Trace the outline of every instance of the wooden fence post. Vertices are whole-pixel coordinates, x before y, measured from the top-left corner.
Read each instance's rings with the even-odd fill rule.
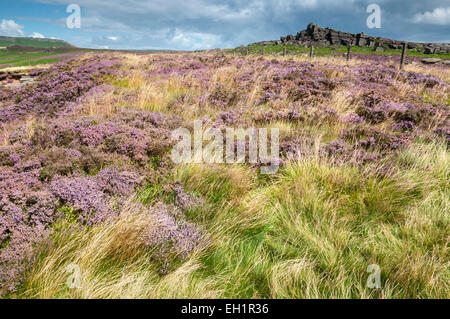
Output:
[[[401,55],[400,66],[400,70],[403,70],[404,65],[406,56],[407,47],[407,43],[405,43],[407,42],[403,43],[402,53]]]
[[[312,44],[310,47],[310,54],[309,55],[311,59],[314,55],[314,47]]]
[[[283,56],[286,56],[287,52],[287,49],[285,45],[283,48]]]
[[[351,58],[351,44],[349,44],[347,50],[347,54],[346,58],[348,62]]]
[[[250,55],[249,54],[249,49],[247,46],[246,51],[246,56]]]

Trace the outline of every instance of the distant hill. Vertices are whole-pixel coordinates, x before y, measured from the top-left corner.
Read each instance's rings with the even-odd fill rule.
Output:
[[[65,48],[74,48],[76,47],[66,41],[55,39],[41,38],[19,37],[12,37],[0,36],[0,47],[17,46],[33,47],[45,49],[50,48],[56,47]]]

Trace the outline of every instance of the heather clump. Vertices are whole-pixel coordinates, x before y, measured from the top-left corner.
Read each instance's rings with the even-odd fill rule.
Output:
[[[103,192],[105,192],[110,195],[116,195],[125,196],[131,194],[134,189],[141,183],[143,178],[137,174],[133,172],[129,172],[125,171],[120,172],[115,169],[106,168],[108,169],[104,169],[97,174],[96,179],[97,184]]]
[[[194,209],[198,207],[203,203],[203,199],[191,193],[186,192],[182,185],[180,181],[178,181],[173,185],[172,186],[172,192],[174,195],[174,204],[183,211]]]
[[[144,182],[155,182],[163,172],[157,172],[160,165],[165,166],[168,159],[163,159],[170,145],[170,131],[179,121],[177,117],[144,111],[120,111],[112,115],[90,116],[62,115],[70,111],[69,104],[81,96],[90,90],[117,62],[89,59],[81,66],[64,64],[58,65],[41,74],[42,80],[38,86],[41,90],[61,90],[61,94],[57,92],[39,99],[27,91],[17,91],[17,103],[10,109],[16,116],[6,118],[7,121],[19,120],[23,116],[44,114],[48,117],[46,121],[29,121],[15,125],[6,137],[7,145],[0,148],[0,262],[2,269],[0,281],[5,288],[2,292],[14,291],[23,280],[23,274],[33,264],[35,248],[45,240],[51,231],[51,226],[70,212],[70,217],[83,225],[92,226],[116,217],[122,201]],[[68,72],[56,80],[57,72]],[[63,91],[74,89],[72,93],[63,94]],[[157,167],[153,158],[159,158]],[[25,253],[19,254],[21,248]]]
[[[314,149],[315,142],[311,138],[305,137],[299,137],[301,138],[296,138],[292,140],[285,141],[280,144],[280,155],[284,158],[306,158],[311,157],[315,154]]]
[[[0,172],[0,284],[0,295],[8,291],[14,290],[23,278],[23,272],[33,263],[33,248],[44,240],[50,232],[48,226],[56,219],[55,212],[57,205],[57,199],[42,183],[38,178],[39,170],[39,164],[29,163],[24,165],[20,164],[13,168],[1,167]]]
[[[125,197],[131,194],[143,180],[135,173],[126,171],[120,172],[114,169],[106,168],[98,173],[96,176],[75,176],[60,178],[56,178],[51,182],[50,187],[51,192],[60,200],[60,207],[68,207],[72,208],[72,212],[82,224],[90,226],[97,224],[106,220],[117,214],[117,209],[112,206],[114,197]]]
[[[396,150],[408,144],[412,136],[406,133],[404,134],[395,135],[384,131],[376,127],[356,126],[345,130],[343,134],[343,139],[351,143],[356,147],[364,149],[376,149],[382,152],[387,152]]]
[[[365,120],[365,118],[357,114],[353,113],[353,114],[346,115],[342,117],[342,121],[346,123],[357,124],[363,123]]]
[[[51,233],[51,230],[40,224],[35,226],[29,226],[19,223],[11,222],[15,223],[13,234],[12,232],[8,237],[7,248],[3,248],[0,253],[0,296],[8,292],[15,291],[18,287],[19,283],[25,280],[25,272],[33,264],[35,257],[35,248],[47,239]],[[0,215],[0,232],[2,229],[4,221],[1,221],[4,217]]]
[[[235,105],[238,99],[237,92],[229,90],[223,85],[219,84],[214,88],[208,96],[208,102],[215,107],[219,109],[226,109]]]
[[[106,58],[102,58],[98,56],[90,58],[84,61],[82,65],[77,66],[75,60],[68,63],[59,63],[42,72],[39,77],[39,81],[36,82],[31,89],[27,86],[7,90],[1,97],[4,106],[0,108],[0,114],[2,118],[8,121],[19,119],[27,115],[44,116],[56,116],[59,114],[66,114],[74,109],[74,105],[69,102],[74,102],[81,96],[99,83],[102,77],[112,72],[117,62]]]
[[[153,206],[148,210],[151,217],[151,221],[148,226],[143,232],[142,239],[145,245],[149,248],[153,250],[152,258],[161,264],[160,272],[164,274],[171,270],[171,264],[177,260],[185,260],[189,254],[201,244],[205,244],[204,240],[206,235],[204,231],[196,225],[190,222],[186,221],[181,210],[174,206],[160,203]]]
[[[400,72],[399,78],[407,82],[411,85],[423,85],[428,88],[432,88],[441,85],[445,86],[447,83],[439,78],[435,76],[431,75],[426,75],[421,73],[411,72]]]
[[[446,141],[448,146],[450,146],[450,126],[448,125],[446,126],[437,128],[434,132],[439,136],[444,137]]]
[[[387,86],[391,85],[397,73],[397,70],[387,67],[382,67],[375,65],[363,65],[355,69],[356,76],[358,77],[358,81],[362,83],[370,83],[371,85],[375,84],[381,86]]]
[[[219,115],[219,117],[215,124],[215,126],[231,126],[235,125],[238,120],[240,119],[239,112],[235,110],[231,110],[229,111],[221,112]]]
[[[18,166],[13,169],[1,169],[0,174],[0,245],[1,249],[0,260],[4,272],[0,273],[0,282],[10,282],[9,287],[15,288],[22,279],[21,275],[32,263],[32,248],[42,242],[50,232],[50,226],[59,219],[65,217],[59,209],[61,207],[68,207],[73,217],[82,224],[91,226],[107,220],[117,215],[118,206],[113,206],[114,198],[123,198],[131,194],[141,182],[141,178],[133,172],[120,172],[113,169],[104,169],[96,176],[71,176],[65,177],[55,176],[50,184],[42,180],[39,164]],[[23,254],[18,254],[18,248],[24,246],[28,250]],[[21,239],[25,243],[20,243]]]
[[[113,212],[112,208],[109,206],[108,199],[94,179],[87,177],[77,177],[73,178],[65,178],[53,180],[50,186],[51,191],[61,200],[61,206],[65,206],[73,208],[78,220],[82,223],[88,225],[93,225],[106,220]]]
[[[296,109],[290,109],[292,110],[282,111],[273,111],[273,110],[261,112],[262,113],[256,113],[253,119],[254,119],[255,122],[268,123],[279,120],[293,122],[301,121],[305,119],[305,116],[301,112]]]
[[[351,123],[355,124],[362,123],[363,120],[368,123],[374,125],[390,121],[392,131],[406,132],[415,130],[417,128],[425,129],[437,121],[447,121],[445,118],[445,111],[441,106],[428,104],[424,103],[420,104],[414,104],[407,102],[395,102],[386,100],[378,93],[373,92],[364,93],[359,99],[358,105],[356,109],[356,115],[352,115],[354,119],[350,120]],[[444,116],[435,117],[439,113]],[[440,117],[444,120],[439,120]],[[345,118],[344,121],[349,121]]]
[[[65,118],[59,118],[37,125],[30,139],[24,138],[15,144],[30,156],[35,156],[43,162],[43,174],[49,178],[55,174],[66,175],[70,173],[82,171],[89,173],[95,173],[107,163],[119,163],[123,166],[136,164],[143,169],[147,165],[150,158],[157,156],[163,157],[171,144],[169,128],[174,128],[178,121],[176,117],[169,117],[162,115],[154,115],[149,112],[141,112],[136,115],[118,113],[113,117],[99,116],[93,117],[85,116],[73,119]],[[24,147],[30,143],[33,147]]]

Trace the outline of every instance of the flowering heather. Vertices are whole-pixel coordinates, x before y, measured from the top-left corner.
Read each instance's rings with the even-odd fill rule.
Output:
[[[76,212],[80,212],[79,217],[80,222],[87,225],[93,225],[106,220],[109,214],[112,214],[112,210],[108,203],[107,198],[94,179],[83,177],[79,177],[77,178],[72,178],[56,179],[52,181],[50,188],[53,193],[63,202],[63,206],[66,206],[74,208]]]
[[[124,202],[138,190],[144,194],[150,188],[151,207],[142,209],[152,218],[141,237],[152,258],[148,265],[159,264],[161,275],[167,275],[183,262],[191,258],[198,247],[208,243],[206,231],[218,240],[212,245],[213,257],[203,256],[194,262],[223,277],[228,282],[216,284],[221,289],[244,281],[249,290],[237,297],[278,296],[276,290],[285,278],[300,276],[294,261],[300,261],[315,273],[323,286],[328,282],[304,256],[316,258],[319,264],[328,267],[332,282],[355,272],[351,263],[343,263],[342,272],[336,275],[328,254],[320,255],[329,248],[316,247],[318,242],[325,242],[335,249],[347,250],[341,243],[359,244],[351,250],[361,260],[377,260],[377,253],[392,245],[376,235],[385,231],[391,223],[412,225],[398,241],[409,248],[404,239],[424,225],[431,225],[440,214],[435,213],[419,226],[409,216],[419,216],[425,212],[406,209],[417,194],[415,181],[378,180],[364,171],[377,166],[377,173],[396,170],[397,162],[409,162],[409,151],[422,139],[437,146],[444,139],[450,144],[448,100],[450,85],[437,68],[425,69],[409,63],[402,72],[393,67],[392,57],[359,55],[350,64],[340,60],[246,56],[209,53],[129,55],[107,54],[87,55],[53,65],[49,68],[35,71],[37,81],[17,88],[0,88],[0,115],[3,121],[0,131],[0,294],[16,291],[33,263],[38,246],[46,243],[60,219],[69,217],[70,221],[96,229],[105,221],[118,217]],[[280,127],[280,163],[286,164],[273,179],[260,180],[255,172],[258,165],[210,165],[176,166],[179,182],[173,182],[175,164],[170,160],[171,132],[178,127],[191,127],[194,119],[202,119],[204,124],[223,130],[228,127]],[[270,276],[262,276],[256,265],[270,266]],[[263,289],[253,286],[255,275],[262,283]],[[341,263],[342,256],[333,250],[333,259]],[[300,234],[300,228],[306,232],[310,226],[315,233]],[[427,161],[419,159],[413,166],[418,167]],[[440,238],[434,238],[429,243],[445,242]],[[363,297],[364,288],[358,289],[357,296]],[[371,222],[360,226],[368,215]],[[422,172],[426,174],[433,169],[427,166]],[[424,242],[419,235],[414,244]],[[289,254],[289,264],[281,258]],[[273,268],[274,256],[280,259]],[[314,287],[317,292],[323,290],[321,285]],[[444,183],[432,182],[432,188]],[[434,278],[427,278],[423,282],[434,282]],[[443,156],[435,156],[434,161],[440,161]],[[378,232],[377,224],[386,228]]]
[[[94,57],[83,61],[82,66],[76,66],[76,61],[72,61],[67,63],[59,63],[42,72],[39,76],[39,81],[36,82],[31,89],[27,86],[11,89],[6,89],[0,96],[0,100],[4,105],[0,110],[0,117],[6,121],[10,121],[18,119],[30,114],[40,116],[55,116],[59,114],[64,114],[70,111],[72,104],[69,102],[74,102],[81,96],[95,86],[104,76],[112,73],[117,61],[110,60],[106,58]]]
[[[173,259],[185,259],[198,246],[202,243],[206,234],[196,225],[185,220],[182,213],[177,207],[164,204],[158,204],[150,208],[149,213],[152,219],[148,228],[141,237],[145,245],[154,250],[153,257],[162,264],[161,272],[165,273],[170,270],[170,261]]]
[[[175,196],[174,200],[174,204],[183,211],[198,207],[203,201],[202,199],[192,194],[188,193],[186,193],[181,184],[178,180],[175,185],[172,188],[173,192]]]
[[[145,179],[149,181],[156,180],[158,175],[149,162],[154,157],[163,158],[170,144],[170,130],[177,126],[178,117],[143,111],[120,111],[110,116],[79,117],[75,111],[81,106],[85,94],[102,94],[102,81],[105,76],[115,74],[119,60],[97,56],[84,59],[80,65],[77,60],[57,64],[38,73],[39,79],[31,86],[2,90],[0,96],[0,112],[5,121],[15,124],[5,138],[6,146],[0,147],[0,247],[0,284],[2,293],[15,290],[21,281],[23,272],[32,264],[34,247],[46,239],[53,223],[64,216],[59,208],[67,206],[81,224],[94,225],[116,215],[118,207],[114,205],[115,199],[128,197]],[[37,120],[32,122],[21,121],[33,115]],[[40,116],[45,116],[45,121],[39,121]]]
[[[293,110],[283,111],[276,111],[278,112],[270,111],[266,111],[258,114],[258,112],[254,117],[255,122],[269,123],[272,121],[280,120],[289,121],[300,121],[304,119],[304,117],[298,110],[292,109]]]

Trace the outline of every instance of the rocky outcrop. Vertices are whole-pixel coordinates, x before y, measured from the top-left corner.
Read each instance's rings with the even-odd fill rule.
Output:
[[[340,31],[328,28],[322,28],[314,23],[310,23],[305,30],[300,31],[295,35],[289,35],[285,37],[281,37],[279,41],[267,41],[256,43],[260,45],[279,44],[277,45],[292,44],[302,46],[307,46],[312,45],[322,47],[344,45],[348,45],[364,47],[371,47],[375,51],[383,51],[386,49],[401,49],[403,44],[402,41],[370,36],[363,33],[354,34]],[[450,53],[450,43],[427,43],[407,42],[408,49],[413,49],[426,54]]]

